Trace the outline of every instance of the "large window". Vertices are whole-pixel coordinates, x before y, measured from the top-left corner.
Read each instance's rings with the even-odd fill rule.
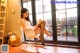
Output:
[[[36,13],[42,13],[43,11],[42,4],[42,0],[36,0],[35,4],[36,3],[35,7],[36,5]]]
[[[55,7],[56,13],[56,18],[55,16],[56,20],[57,28],[56,26],[57,30],[57,41],[64,41],[71,42],[69,41],[74,42],[78,42],[77,27],[77,20],[78,22],[77,17],[77,3],[70,3],[72,4],[68,3],[56,3],[54,9]],[[54,41],[53,40],[53,38],[56,38],[52,36],[55,34],[53,34],[52,25],[52,13],[50,13],[54,11],[52,10],[51,9],[51,0],[34,0],[35,2],[35,9],[36,21],[37,23],[39,19],[41,19],[45,21],[46,23],[46,29],[49,31],[50,35],[51,36],[46,35],[45,33],[44,38],[46,40]],[[25,2],[23,3],[23,7],[28,9],[29,11],[29,15],[31,22],[33,21],[32,10],[31,0],[27,2]],[[65,2],[70,1],[73,2],[71,1],[77,2],[77,0],[54,0],[57,1],[67,1]]]
[[[75,41],[77,42],[78,41],[77,28],[77,4],[75,3],[70,3],[72,4],[67,3],[61,4],[63,3],[56,3],[56,16],[57,24],[56,22],[57,26],[57,40],[60,41],[72,41],[70,42]],[[70,1],[73,2],[71,1],[77,2],[77,0],[59,0],[60,1]],[[57,0],[55,0],[57,1],[59,1]]]

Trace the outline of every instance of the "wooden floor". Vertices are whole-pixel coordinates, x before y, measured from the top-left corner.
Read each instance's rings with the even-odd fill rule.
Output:
[[[15,47],[9,46],[9,52],[7,53],[80,53],[80,49],[68,48],[58,47],[52,46],[48,46],[36,45],[25,44],[21,44],[20,46]],[[2,51],[2,53],[3,53],[3,52]],[[5,51],[5,53],[6,53],[6,52]]]

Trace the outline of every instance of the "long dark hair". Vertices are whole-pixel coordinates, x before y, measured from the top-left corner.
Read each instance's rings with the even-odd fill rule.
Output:
[[[24,8],[21,9],[21,18],[23,18],[23,15],[22,14],[28,11],[28,9]],[[30,21],[29,16],[26,18],[24,18],[28,21]]]

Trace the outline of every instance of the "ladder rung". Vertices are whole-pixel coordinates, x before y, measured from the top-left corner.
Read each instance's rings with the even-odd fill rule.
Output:
[[[0,19],[4,19],[5,18],[0,18]]]
[[[5,24],[0,24],[0,25],[4,25]]]
[[[3,39],[1,36],[0,39]]]
[[[1,12],[0,13],[5,13],[5,11]]]
[[[1,7],[6,7],[6,5],[2,5],[1,3]]]
[[[0,32],[3,32],[3,30],[0,30]]]
[[[5,6],[1,5],[1,7],[7,7]]]

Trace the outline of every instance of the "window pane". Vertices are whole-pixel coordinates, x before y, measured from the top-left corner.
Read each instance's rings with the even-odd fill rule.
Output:
[[[44,20],[47,20],[52,18],[52,16],[51,12],[46,12],[48,13],[44,13]]]
[[[70,3],[72,4],[68,3],[66,4],[66,8],[68,8],[77,7],[77,3]],[[77,2],[77,0],[66,0],[66,2],[71,1],[69,2],[75,1],[73,2]]]
[[[32,9],[31,0],[30,2],[29,0],[28,5],[29,14],[32,14]]]
[[[61,11],[56,11],[56,15],[57,25],[57,33],[58,41],[66,41],[66,19],[65,14],[65,10],[59,10]]]
[[[32,23],[33,20],[32,15],[29,15],[29,18]]]
[[[23,8],[27,8],[29,10],[29,14],[32,14],[32,8],[31,1],[27,1],[29,2],[24,2],[23,4]]]
[[[72,8],[74,9],[67,9],[67,17],[76,17],[77,15],[77,8]]]
[[[33,24],[33,19],[32,15],[29,15],[29,19],[30,19],[32,26]]]
[[[23,8],[28,8],[28,3],[26,2],[23,3]]]
[[[42,5],[42,0],[37,0],[35,1],[36,13],[38,13],[43,12]]]
[[[56,10],[65,9],[65,3],[56,3]],[[64,1],[66,0],[55,0],[58,2]]]
[[[77,20],[78,22],[77,17],[77,8],[72,8],[74,9],[67,9],[67,28],[68,32],[67,41],[78,41],[77,30]],[[74,12],[73,13],[73,11],[74,11]]]
[[[44,12],[51,11],[51,2],[50,4],[51,0],[49,0],[45,1],[47,0],[43,0],[43,4]]]
[[[56,11],[56,18],[58,18],[62,20],[62,18],[65,18],[65,10],[59,10],[61,11]]]
[[[76,19],[77,19],[77,8],[72,8],[74,9],[68,9],[66,10],[67,14],[67,25],[72,25],[77,24],[73,21]],[[74,11],[74,12],[73,13],[73,11]],[[76,22],[77,22],[77,21],[76,20]]]
[[[40,19],[44,20],[43,19],[43,13],[39,14],[36,14],[36,21],[38,21]]]
[[[53,36],[52,25],[52,16],[51,12],[47,12],[49,13],[44,13],[44,21],[46,21],[46,28],[50,34],[52,36],[48,36],[46,33],[45,36],[46,34],[45,38],[44,36],[45,40],[51,40],[52,41],[53,40]]]

